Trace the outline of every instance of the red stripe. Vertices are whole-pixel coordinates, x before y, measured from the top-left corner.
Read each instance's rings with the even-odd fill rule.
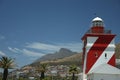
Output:
[[[108,64],[113,65],[111,66],[115,66],[115,53],[108,62]]]
[[[100,57],[103,52],[107,47],[113,39],[115,35],[101,35],[97,36],[98,38],[94,44],[90,49],[88,53],[87,54],[87,58],[86,67],[86,71],[84,72],[88,73],[91,68],[95,63],[99,57]],[[97,53],[97,57],[96,55]],[[98,47],[98,45],[99,45],[99,46]]]

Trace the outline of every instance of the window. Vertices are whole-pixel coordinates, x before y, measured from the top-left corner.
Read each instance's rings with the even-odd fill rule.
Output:
[[[105,58],[107,58],[107,53],[105,53]]]
[[[94,23],[93,21],[93,26],[103,26],[103,22],[101,21],[95,21]]]
[[[98,57],[98,53],[96,51],[95,55],[96,59]]]

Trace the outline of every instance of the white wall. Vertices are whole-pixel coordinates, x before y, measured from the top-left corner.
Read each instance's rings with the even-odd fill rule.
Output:
[[[88,80],[120,80],[120,73],[119,75],[117,74],[90,74],[88,78]]]
[[[109,44],[107,47],[100,56],[91,68],[89,72],[88,73],[92,70],[99,66],[99,65],[107,63],[105,64],[107,64],[113,56],[115,53],[115,49],[114,38]],[[89,51],[94,44],[95,42],[99,37],[87,37],[87,43],[86,48],[86,52],[90,52]],[[94,54],[93,55],[98,52],[97,51],[97,49]],[[107,55],[105,58],[105,53]],[[98,51],[99,53],[99,48]],[[103,43],[103,45],[104,45],[104,44]]]

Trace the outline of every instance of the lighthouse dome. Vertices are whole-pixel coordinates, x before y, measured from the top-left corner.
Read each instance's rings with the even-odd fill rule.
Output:
[[[102,21],[103,23],[103,20],[101,18],[97,17],[92,20],[93,22],[96,21]]]
[[[103,25],[103,20],[101,18],[97,17],[93,19],[92,22],[92,27],[103,27],[104,23]]]

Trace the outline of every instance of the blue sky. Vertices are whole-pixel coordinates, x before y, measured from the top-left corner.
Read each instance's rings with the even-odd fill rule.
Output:
[[[20,67],[24,65],[28,64],[40,57],[48,53],[50,53],[58,51],[62,47],[70,49],[73,51],[81,52],[82,43],[81,38],[87,30],[91,27],[91,20],[97,16],[101,17],[104,21],[105,25],[105,28],[108,29],[112,30],[112,33],[116,34],[115,42],[117,43],[120,42],[120,25],[119,27],[120,21],[120,1],[118,0],[0,0],[0,54],[1,56],[5,55],[10,57],[15,58],[16,62],[18,65]]]

